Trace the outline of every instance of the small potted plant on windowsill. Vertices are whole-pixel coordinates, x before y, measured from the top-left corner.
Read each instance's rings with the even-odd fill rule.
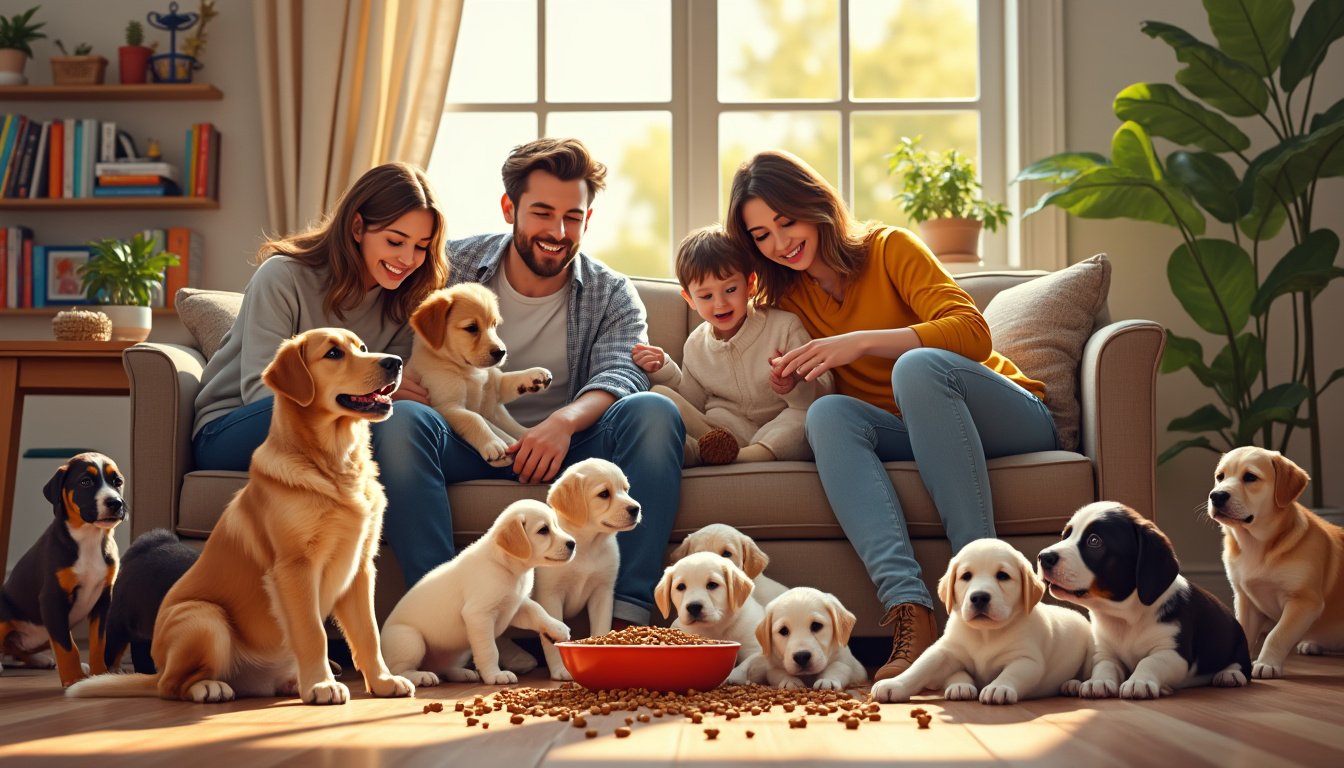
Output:
[[[100,310],[112,320],[112,340],[143,341],[148,338],[152,324],[151,304],[156,292],[161,291],[165,270],[180,263],[178,255],[157,250],[154,242],[137,233],[129,242],[115,239],[106,239],[90,242],[91,257],[79,270],[82,290],[91,302],[101,305]]]
[[[98,85],[103,84],[108,61],[105,57],[91,54],[92,46],[86,43],[77,45],[73,54],[68,52],[62,42],[58,39],[53,42],[63,55],[51,57],[53,81],[57,85]]]
[[[32,17],[41,6],[34,6],[25,12],[16,14],[10,18],[0,14],[0,85],[25,85],[27,81],[23,73],[28,60],[32,55],[30,43],[38,39],[44,39],[46,35],[38,31],[45,23],[31,24]]]
[[[146,80],[149,60],[155,47],[144,45],[144,32],[142,23],[137,20],[130,20],[125,29],[125,45],[118,48],[119,64],[119,79],[121,84],[144,84]]]
[[[922,137],[903,137],[888,157],[888,171],[901,177],[901,191],[895,196],[912,222],[918,224],[921,237],[935,255],[945,262],[978,262],[980,258],[978,243],[982,227],[992,232],[1005,223],[1011,214],[1004,205],[980,197],[981,187],[972,160],[955,149],[933,154],[918,147]]]

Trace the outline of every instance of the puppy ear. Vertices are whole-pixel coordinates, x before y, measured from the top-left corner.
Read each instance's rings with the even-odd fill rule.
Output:
[[[687,536],[672,552],[669,557],[669,562],[673,563],[683,558],[691,553],[691,537]]]
[[[306,356],[306,342],[290,340],[281,344],[273,360],[262,373],[262,380],[272,391],[293,401],[303,408],[311,405],[316,395],[315,383],[307,365]]]
[[[44,487],[43,493],[46,499],[52,503],[56,511],[57,516],[63,516],[63,503],[61,495],[61,491],[63,487],[66,475],[69,470],[69,464],[63,464],[56,471]]]
[[[743,534],[743,570],[749,578],[754,579],[764,571],[769,562],[769,556],[749,537]]]
[[[446,339],[448,327],[448,317],[452,304],[451,295],[444,293],[436,293],[431,295],[420,304],[410,317],[409,323],[417,335],[428,345],[435,348],[442,347]]]
[[[768,659],[773,656],[773,644],[774,634],[772,630],[773,622],[773,610],[771,606],[767,606],[764,615],[762,619],[756,628],[755,634],[757,641],[761,648],[763,656]]]
[[[1134,524],[1138,539],[1138,550],[1136,560],[1136,586],[1140,600],[1145,605],[1151,605],[1172,583],[1179,574],[1179,564],[1169,539],[1148,520],[1136,517]]]
[[[1022,580],[1023,608],[1023,615],[1030,613],[1039,602],[1043,599],[1046,589],[1044,582],[1037,574],[1030,563],[1024,556],[1019,556],[1019,562]]]
[[[508,555],[520,560],[529,560],[532,555],[532,545],[527,533],[525,519],[521,516],[517,516],[514,520],[506,522],[498,537],[498,546]]]
[[[673,569],[670,565],[665,570],[663,575],[654,590],[654,598],[655,604],[664,618],[669,618],[671,609],[671,593]]]
[[[832,594],[826,593],[825,600],[832,624],[835,630],[836,639],[839,646],[847,645],[856,622],[856,616],[851,612]]]
[[[1276,506],[1280,508],[1290,506],[1303,492],[1310,479],[1308,473],[1282,454],[1276,453],[1272,458],[1272,463],[1275,475],[1275,488],[1274,499]]]
[[[754,588],[754,582],[740,569],[725,558],[722,570],[728,592],[727,595],[729,603],[735,610],[741,608],[749,598]]]
[[[588,501],[586,497],[587,477],[581,472],[571,470],[564,472],[557,482],[551,485],[546,498],[547,505],[555,509],[561,520],[577,529],[585,526],[590,515]]]
[[[955,581],[958,561],[955,555],[949,562],[947,571],[940,579],[937,586],[938,597],[945,607],[949,615],[953,614],[955,609]]]

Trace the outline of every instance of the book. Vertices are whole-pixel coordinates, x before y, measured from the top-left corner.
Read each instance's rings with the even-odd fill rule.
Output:
[[[22,262],[22,227],[16,226],[9,226],[6,231],[6,249],[8,261],[7,272],[8,285],[6,293],[6,307],[11,308],[20,308],[21,289],[23,277],[21,266]]]
[[[198,172],[195,152],[198,140],[197,135],[200,124],[193,124],[186,132],[185,154],[187,173],[186,172],[187,183],[186,188],[189,190],[194,190],[196,176]]]
[[[9,278],[8,241],[8,227],[0,227],[0,306],[9,307],[8,296],[10,282]]]
[[[55,118],[52,122],[48,151],[49,158],[48,181],[48,197],[56,199],[64,197],[63,181],[64,177],[64,137],[65,125],[63,120]]]
[[[20,139],[21,143],[16,161],[18,165],[16,172],[11,180],[10,188],[6,196],[16,198],[28,198],[36,163],[35,161],[37,146],[41,132],[41,125],[38,121],[30,120],[27,124],[24,135]]]
[[[180,192],[175,184],[168,182],[163,184],[147,185],[123,185],[95,186],[92,191],[92,197],[124,197],[147,196],[177,196]]]
[[[29,199],[35,199],[47,196],[49,174],[48,147],[52,125],[52,121],[48,120],[42,122],[40,130],[39,141],[35,155],[34,175],[29,190]]]
[[[84,123],[84,138],[83,161],[79,169],[80,173],[80,187],[82,191],[81,197],[92,197],[94,170],[99,144],[99,124],[97,120],[92,118],[85,118]]]
[[[97,175],[96,184],[100,186],[121,186],[144,185],[153,185],[173,181],[165,177],[154,174],[145,174],[141,175]]]
[[[113,176],[140,175],[150,175],[161,176],[176,182],[180,181],[177,167],[167,162],[147,161],[136,161],[132,162],[118,161],[116,162],[100,162],[95,165],[94,172],[98,177]]]
[[[0,196],[3,196],[3,191],[7,185],[11,167],[11,160],[19,131],[22,116],[14,114],[6,115],[5,123],[0,136]]]
[[[164,290],[167,306],[174,307],[177,291],[181,288],[199,285],[199,276],[202,253],[201,238],[199,233],[184,227],[172,227],[167,230],[167,251],[179,256],[179,265],[168,267],[165,273]]]
[[[201,124],[200,141],[201,145],[197,151],[198,169],[195,182],[194,194],[198,197],[215,197],[217,193],[217,183],[220,133],[211,123]]]
[[[32,283],[33,287],[32,306],[38,308],[47,306],[47,279],[46,246],[34,245],[32,251]]]
[[[117,130],[116,123],[112,121],[104,121],[101,127],[100,146],[98,157],[100,162],[110,162],[115,160],[117,155]]]
[[[32,230],[26,227],[20,227],[20,241],[21,258],[20,271],[22,278],[21,294],[19,298],[19,307],[30,308],[34,306],[34,300],[33,235]]]

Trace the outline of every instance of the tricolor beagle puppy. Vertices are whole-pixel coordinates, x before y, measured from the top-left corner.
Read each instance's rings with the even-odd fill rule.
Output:
[[[120,493],[125,481],[113,460],[102,454],[90,452],[78,454],[60,467],[44,488],[45,497],[52,503],[55,519],[15,566],[0,595],[0,650],[36,664],[51,665],[51,659],[42,653],[51,645],[62,685],[67,687],[86,676],[89,666],[97,674],[105,673],[104,644],[111,588],[118,571],[118,549],[111,532],[126,518],[127,508]],[[89,618],[90,649],[88,666],[83,665],[70,628]]]
[[[1096,650],[1091,678],[1080,685],[1080,697],[1153,699],[1179,688],[1209,685],[1232,687],[1245,686],[1251,670],[1247,639],[1229,610],[1215,596],[1179,575],[1179,565],[1169,539],[1152,523],[1121,503],[1105,501],[1086,505],[1075,513],[1063,531],[1062,540],[1039,553],[1041,575],[1055,597],[1082,605],[1090,611]]]

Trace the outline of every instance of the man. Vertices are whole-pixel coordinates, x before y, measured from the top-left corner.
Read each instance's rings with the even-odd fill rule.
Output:
[[[647,392],[648,380],[629,355],[635,344],[647,342],[646,311],[629,279],[581,253],[580,243],[591,216],[593,198],[605,185],[606,167],[592,159],[583,143],[573,139],[540,139],[515,148],[503,166],[502,212],[513,231],[447,242],[451,264],[450,284],[473,281],[485,284],[499,296],[502,318],[499,333],[507,348],[510,371],[543,365],[555,375],[549,390],[514,400],[507,409],[529,431],[509,449],[515,460],[510,467],[494,468],[442,424],[442,434],[425,436],[440,450],[443,483],[490,478],[514,478],[523,483],[550,482],[567,465],[592,456],[611,460],[623,469],[631,483],[631,495],[642,504],[643,521],[636,529],[618,535],[621,557],[614,610],[616,622],[649,623],[653,588],[663,570],[663,559],[679,500],[684,427],[670,399]],[[431,504],[396,508],[418,510],[414,518],[387,516],[384,534],[401,562],[409,585],[452,555],[451,515],[436,513],[437,499]],[[402,384],[416,400],[424,391],[414,382]],[[382,472],[398,471],[384,462]]]

